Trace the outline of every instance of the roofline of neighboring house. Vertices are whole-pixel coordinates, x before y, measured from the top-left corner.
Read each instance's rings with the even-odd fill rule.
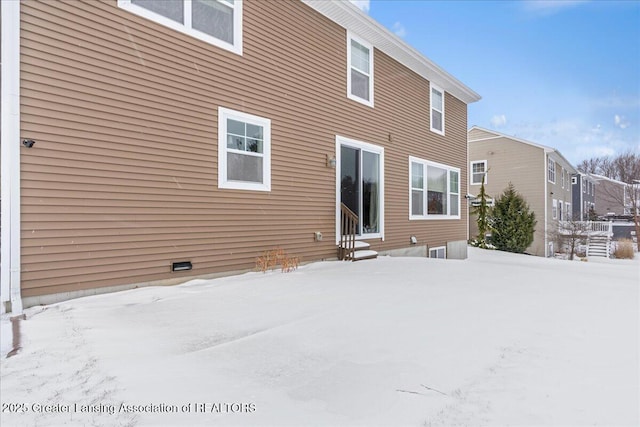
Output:
[[[591,173],[586,174],[594,178],[595,180],[600,181],[604,180],[612,183],[621,185],[626,186],[630,184],[621,181],[610,178],[605,176],[592,173]]]
[[[481,96],[444,70],[365,13],[349,1],[301,0],[307,5],[344,28],[365,39],[376,48],[426,79],[467,104],[479,101]]]
[[[468,142],[472,142],[498,138],[505,138],[509,139],[544,150],[545,154],[554,153],[558,155],[571,169],[572,174],[580,172],[574,167],[572,163],[565,158],[560,151],[552,147],[530,141],[496,131],[487,129],[476,125],[474,125],[467,131],[469,132],[474,129],[494,134],[497,137],[493,138],[486,138],[471,140],[473,139],[468,139]]]

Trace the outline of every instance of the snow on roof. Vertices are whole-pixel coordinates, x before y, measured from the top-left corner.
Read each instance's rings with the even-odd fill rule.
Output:
[[[617,180],[601,175],[592,173],[589,173],[591,174],[587,174],[597,180],[602,180],[609,181],[609,182],[625,186],[627,185],[627,183]]]

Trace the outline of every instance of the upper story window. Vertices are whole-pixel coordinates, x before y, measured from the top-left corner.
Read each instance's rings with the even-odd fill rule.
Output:
[[[571,179],[571,181],[572,185],[576,185],[578,181],[577,182],[577,178],[576,176],[572,176]]]
[[[460,219],[460,169],[416,158],[410,156],[410,219]]]
[[[564,190],[565,186],[565,171],[561,168],[560,167],[561,181],[561,186]]]
[[[548,161],[548,180],[553,183],[555,183],[555,161],[551,158],[549,156]]]
[[[486,159],[481,161],[475,161],[471,162],[471,185],[478,185],[482,184],[482,180],[484,176],[484,183],[487,184],[487,163]]]
[[[432,84],[430,91],[431,120],[430,129],[432,131],[442,135],[444,135],[445,118],[444,111],[444,91],[440,88]]]
[[[371,107],[373,107],[373,83],[374,79],[373,68],[373,46],[347,32],[347,41],[348,69],[347,82],[348,98],[359,102]]]
[[[187,34],[222,48],[241,55],[242,51],[242,0],[118,0],[118,6],[131,12],[173,29]]]
[[[271,190],[270,159],[271,135],[271,121],[267,119],[219,107],[218,122],[218,156],[218,184],[219,188],[267,191]]]

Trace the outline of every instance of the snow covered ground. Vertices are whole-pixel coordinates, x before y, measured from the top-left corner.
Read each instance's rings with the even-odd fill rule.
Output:
[[[102,426],[221,425],[404,425],[421,426],[466,425],[639,425],[639,302],[640,272],[638,260],[573,262],[473,249],[467,261],[385,257],[356,263],[324,262],[305,266],[292,273],[255,273],[170,287],[155,287],[84,298],[30,311],[22,324],[24,348],[18,355],[1,361],[1,426],[97,425]]]

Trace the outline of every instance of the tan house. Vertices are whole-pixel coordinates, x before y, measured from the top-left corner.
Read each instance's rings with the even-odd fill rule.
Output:
[[[480,99],[479,95],[346,1],[211,0],[207,2],[146,0],[0,2],[2,15],[2,310],[15,312],[26,306],[94,293],[250,270],[264,251],[280,247],[304,262],[336,258],[342,202],[352,209],[358,219],[357,238],[381,253],[466,258],[467,218],[467,105]]]
[[[552,235],[557,229],[558,222],[572,218],[572,187],[571,176],[578,172],[556,149],[480,127],[474,126],[468,132],[469,154],[469,191],[471,195],[478,195],[483,175],[485,179],[485,191],[490,197],[497,198],[511,182],[515,188],[527,201],[537,220],[537,224],[532,245],[528,248],[527,252],[539,256],[551,256],[555,251]],[[477,234],[477,226],[473,214],[469,221],[471,238]]]
[[[595,204],[595,214],[601,217],[610,216],[616,216],[631,215],[632,204],[628,195],[629,185],[623,182],[603,176],[595,174],[590,174],[591,178],[596,181],[595,190],[596,197]]]

